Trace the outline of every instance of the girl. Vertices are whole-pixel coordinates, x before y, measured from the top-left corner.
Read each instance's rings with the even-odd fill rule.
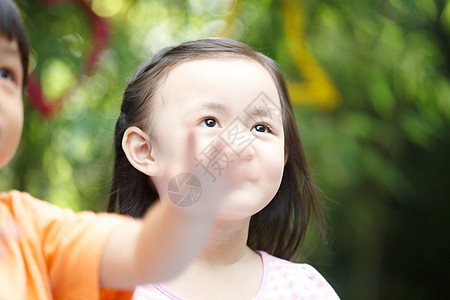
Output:
[[[212,225],[216,211],[214,201],[209,201],[205,206],[200,200],[197,206],[190,209],[182,209],[163,199],[150,209],[147,215],[140,221],[122,216],[115,216],[111,214],[95,214],[91,212],[75,213],[69,210],[60,208],[34,198],[29,194],[13,190],[8,192],[0,193],[0,299],[130,299],[135,286],[144,282],[166,280],[181,270],[200,249]],[[23,123],[23,109],[22,98],[26,85],[29,57],[28,44],[23,26],[14,4],[8,0],[0,0],[0,168],[7,164],[16,151],[20,139]]]
[[[124,94],[121,112],[116,125],[115,140],[116,159],[109,208],[113,212],[118,205],[120,213],[140,217],[159,196],[166,195],[177,204],[183,206],[196,205],[197,198],[219,198],[221,205],[208,241],[201,253],[180,276],[173,280],[155,284],[142,285],[135,290],[134,299],[338,299],[336,293],[320,274],[309,265],[288,262],[301,247],[311,213],[318,220],[320,229],[322,213],[313,183],[309,174],[304,153],[295,122],[285,82],[277,66],[271,59],[243,44],[229,39],[212,38],[182,43],[175,47],[164,49],[135,73]],[[172,168],[173,172],[168,175],[167,168],[172,162],[184,161],[192,156],[192,167],[186,170]]]

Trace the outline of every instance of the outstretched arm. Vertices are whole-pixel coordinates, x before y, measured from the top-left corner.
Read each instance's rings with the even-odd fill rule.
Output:
[[[108,241],[103,254],[100,274],[102,287],[129,289],[146,282],[156,282],[165,280],[175,275],[182,270],[201,249],[212,225],[214,214],[208,215],[198,215],[177,207],[168,201],[162,201],[151,207],[142,221],[134,221],[128,222],[113,233]]]
[[[100,278],[102,287],[127,289],[143,283],[164,281],[174,276],[186,266],[202,248],[214,221],[219,206],[224,202],[232,187],[226,172],[214,182],[204,175],[202,168],[196,167],[194,157],[205,144],[211,142],[211,138],[205,140],[200,137],[196,138],[193,131],[188,134],[183,144],[188,146],[177,151],[177,157],[162,159],[163,163],[170,160],[170,164],[159,163],[155,177],[146,170],[155,170],[154,162],[158,159],[153,157],[150,164],[146,156],[152,149],[145,149],[148,145],[147,138],[142,138],[146,134],[137,128],[130,128],[126,142],[132,144],[129,151],[138,153],[134,158],[130,155],[129,159],[134,166],[143,173],[150,174],[162,198],[156,204],[151,207],[142,220],[131,221],[112,233],[105,247],[101,263]],[[168,184],[171,178],[185,172],[195,175],[200,182],[201,188],[201,196],[195,204],[189,207],[180,207],[168,199]],[[212,138],[217,150],[225,151],[225,144],[217,138]]]

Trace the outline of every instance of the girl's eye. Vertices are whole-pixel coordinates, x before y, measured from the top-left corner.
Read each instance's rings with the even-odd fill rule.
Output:
[[[258,124],[256,125],[251,129],[257,131],[257,132],[266,133],[270,133],[271,131],[269,127],[270,126],[268,126],[264,124]]]
[[[12,80],[13,78],[12,73],[6,69],[0,69],[0,77],[5,79],[8,80]]]
[[[212,118],[207,118],[202,121],[202,124],[204,124],[204,126],[214,128],[212,127],[216,127],[218,125],[216,120]]]

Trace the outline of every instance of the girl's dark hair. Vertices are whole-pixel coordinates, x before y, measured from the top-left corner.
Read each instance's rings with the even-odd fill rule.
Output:
[[[116,211],[117,205],[120,213],[142,218],[148,207],[158,199],[158,193],[148,176],[136,170],[128,161],[122,148],[122,140],[125,130],[131,126],[137,126],[151,134],[152,122],[151,118],[154,106],[153,99],[163,81],[172,68],[183,62],[194,59],[214,57],[234,57],[251,59],[261,64],[271,75],[276,84],[281,102],[282,115],[285,137],[285,150],[288,155],[280,188],[272,201],[263,209],[251,218],[248,243],[251,248],[257,250],[263,250],[273,255],[286,259],[290,259],[296,254],[303,242],[311,214],[317,219],[319,230],[323,230],[323,218],[321,206],[317,196],[315,186],[309,173],[305,155],[294,118],[286,83],[277,65],[273,60],[242,43],[230,39],[220,38],[210,38],[185,42],[177,46],[163,49],[137,71],[131,79],[125,91],[120,114],[115,129],[115,162],[108,211],[112,212]]]
[[[14,3],[9,0],[0,0],[0,34],[7,38],[9,41],[15,40],[17,41],[19,50],[21,56],[21,60],[23,69],[23,90],[25,90],[27,85],[28,72],[29,56],[29,49],[27,37],[23,24],[18,12],[17,8]]]

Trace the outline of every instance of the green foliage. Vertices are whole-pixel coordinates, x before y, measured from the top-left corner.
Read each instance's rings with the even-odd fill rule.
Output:
[[[338,87],[342,99],[338,108],[329,112],[296,104],[295,112],[313,173],[322,191],[327,210],[330,244],[322,245],[310,259],[332,284],[343,299],[414,299],[443,298],[449,294],[445,290],[449,280],[447,257],[450,249],[448,232],[450,216],[449,177],[450,63],[448,38],[450,34],[450,2],[441,0],[389,1],[306,1],[302,2],[307,46]],[[27,191],[38,197],[65,207],[99,210],[104,208],[113,157],[111,152],[114,123],[119,111],[121,94],[128,79],[138,65],[162,47],[185,40],[220,34],[234,4],[226,1],[124,1],[94,1],[98,13],[106,14],[112,30],[112,41],[101,55],[97,70],[92,76],[80,75],[85,55],[93,41],[86,13],[73,3],[46,6],[37,1],[17,1],[22,10],[32,45],[32,66],[41,77],[45,94],[52,99],[64,96],[62,110],[47,120],[26,102],[24,132],[21,146],[15,158],[0,174],[0,190],[15,188]],[[277,60],[289,79],[303,78],[292,61],[292,55],[287,48],[283,27],[282,1],[265,1],[247,0],[242,2],[237,17],[233,22],[234,36]]]

